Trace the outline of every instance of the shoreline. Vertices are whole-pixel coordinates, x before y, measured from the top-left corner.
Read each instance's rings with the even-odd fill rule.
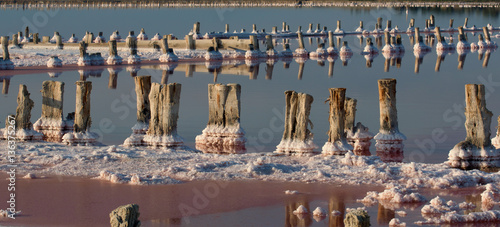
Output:
[[[82,2],[78,1],[72,2],[46,2],[42,1],[10,2],[3,2],[0,6],[1,9],[36,9],[43,10],[57,8],[67,9],[78,8],[91,8],[95,9],[116,8],[247,8],[251,7],[260,8],[274,7],[287,8],[298,8],[303,7],[307,8],[320,7],[343,7],[366,8],[371,8],[386,7],[390,8],[397,7],[420,8],[429,8],[427,7],[437,8],[500,8],[500,2],[492,1],[476,2],[450,1],[444,2],[422,1],[411,1],[399,2],[395,1],[385,2],[357,1],[298,1],[284,1],[274,2],[234,1],[166,1],[147,2],[132,2],[96,1]]]

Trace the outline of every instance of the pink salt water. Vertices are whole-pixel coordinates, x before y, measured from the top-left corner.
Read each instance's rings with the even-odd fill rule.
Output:
[[[119,206],[131,203],[139,204],[142,226],[314,226],[343,226],[345,208],[364,207],[355,200],[362,199],[368,191],[383,191],[382,187],[364,185],[360,186],[346,185],[251,181],[235,181],[231,182],[213,181],[199,181],[173,185],[158,185],[140,186],[114,183],[91,179],[55,176],[37,179],[17,179],[16,192],[17,208],[23,212],[13,220],[1,217],[0,225],[17,226],[109,226],[109,212]],[[373,226],[386,226],[395,217],[410,225],[415,221],[423,220],[420,211],[423,204],[415,204],[390,210],[378,204],[367,208]],[[457,202],[465,201],[474,203],[480,207],[480,196],[470,196],[479,192],[467,189],[453,190],[426,190],[421,193],[429,200],[438,195],[447,200],[452,199]],[[324,218],[319,218],[312,215],[317,206],[327,211],[328,215]],[[292,214],[301,205],[305,206],[311,214],[299,216]],[[0,201],[8,201],[7,186],[0,189]],[[394,211],[402,211],[408,214],[402,218]],[[331,215],[332,211],[340,211],[340,215],[336,216]],[[286,190],[295,190],[299,193],[285,193]]]

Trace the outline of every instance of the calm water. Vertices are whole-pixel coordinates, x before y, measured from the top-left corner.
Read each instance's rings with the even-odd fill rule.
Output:
[[[466,57],[463,69],[458,69],[458,56],[455,52],[445,57],[439,72],[434,71],[437,57],[434,50],[423,57],[417,74],[415,70],[415,59],[408,35],[402,34],[406,52],[399,67],[391,66],[386,70],[384,57],[380,55],[374,59],[371,68],[367,67],[365,58],[360,53],[360,40],[355,36],[347,36],[342,39],[348,41],[355,54],[346,64],[339,59],[335,59],[332,77],[328,75],[330,63],[310,60],[305,63],[303,74],[299,76],[299,64],[293,60],[287,69],[282,61],[276,62],[272,70],[272,76],[266,75],[266,62],[249,68],[244,62],[230,70],[223,69],[217,78],[217,83],[238,83],[242,85],[242,106],[241,123],[248,139],[247,148],[249,152],[272,152],[281,139],[283,127],[284,91],[293,90],[310,94],[315,98],[311,113],[316,144],[321,147],[327,139],[328,121],[328,105],[324,103],[328,96],[328,87],[347,87],[347,96],[358,99],[356,118],[376,133],[379,127],[379,113],[377,85],[377,79],[391,77],[397,79],[398,114],[400,129],[408,138],[405,144],[405,157],[407,161],[430,162],[442,162],[446,160],[448,151],[465,136],[463,108],[464,85],[470,83],[487,83],[487,107],[495,114],[492,123],[493,136],[500,107],[495,100],[499,97],[500,81],[497,75],[499,54],[495,52],[491,53],[488,66],[484,67],[478,53],[469,53]],[[469,25],[483,26],[489,23],[500,26],[499,12],[486,10],[443,11],[411,10],[408,15],[400,9],[325,9],[321,8],[291,9],[272,8],[260,9],[144,9],[25,11],[2,11],[0,18],[20,18],[0,28],[0,33],[23,30],[27,21],[35,21],[30,31],[48,35],[57,30],[66,37],[75,32],[80,38],[86,29],[93,32],[104,31],[107,37],[111,31],[118,29],[124,33],[129,30],[138,30],[143,26],[151,37],[156,32],[173,34],[182,37],[190,30],[194,21],[201,21],[202,33],[214,30],[221,31],[225,23],[230,23],[231,30],[245,28],[250,31],[252,22],[268,30],[286,20],[293,31],[300,25],[306,30],[309,22],[319,23],[333,30],[337,19],[341,19],[345,30],[355,30],[360,20],[365,20],[365,28],[372,29],[377,17],[393,20],[393,27],[397,25],[405,30],[410,19],[415,17],[417,26],[423,27],[424,21],[432,13],[436,15],[437,24],[447,29],[449,18],[455,18],[455,27],[461,25],[465,17],[469,17]],[[93,130],[102,135],[103,144],[121,144],[130,134],[135,121],[135,96],[133,79],[124,67],[118,75],[116,89],[108,89],[109,75],[106,69],[99,76],[87,78],[93,82],[92,107]],[[188,65],[179,64],[169,77],[168,82],[182,83],[181,105],[178,131],[188,146],[194,147],[194,138],[205,128],[208,116],[207,85],[215,80],[202,62],[191,76],[187,74]],[[32,114],[32,123],[41,115],[41,97],[39,91],[44,80],[57,80],[66,82],[64,108],[65,113],[74,112],[75,88],[74,82],[79,79],[79,72],[63,72],[56,78],[50,78],[48,74],[16,75],[10,77],[9,93],[1,96],[0,117],[15,112],[18,85],[22,83],[27,85],[35,104]],[[152,75],[156,82],[160,82],[162,71],[145,65],[137,75]],[[316,50],[318,39],[305,39],[310,51]],[[469,41],[477,41],[477,34],[468,33]],[[297,47],[296,41],[292,41],[292,50]]]
[[[61,177],[48,177],[50,178],[32,180],[20,179],[17,183],[17,208],[22,210],[22,214],[14,221],[7,219],[0,219],[0,225],[29,226],[109,226],[109,213],[118,206],[131,203],[139,204],[142,226],[316,226],[343,226],[344,212],[346,208],[363,207],[355,201],[364,197],[367,191],[383,191],[382,187],[315,184],[262,182],[225,182],[203,181],[176,185],[136,186],[116,184],[96,180]],[[396,211],[406,210],[407,217],[401,217],[394,212],[380,205],[375,205],[367,208],[370,218],[371,226],[387,226],[392,218],[398,218],[412,227],[414,221],[424,220],[419,212],[424,204],[413,204],[400,207],[396,207]],[[479,207],[472,211],[480,211],[481,203],[479,192],[468,189],[458,190],[428,190],[420,193],[430,200],[437,196],[447,200],[451,199],[458,203],[464,201],[471,202]],[[333,216],[316,220],[308,215],[300,218],[292,213],[301,204],[311,211],[320,206],[329,212],[336,210],[343,213],[339,216]],[[0,199],[8,201],[6,188],[1,187]],[[285,195],[284,190],[298,190],[301,194],[293,195]],[[496,224],[485,224],[484,227],[492,227]]]

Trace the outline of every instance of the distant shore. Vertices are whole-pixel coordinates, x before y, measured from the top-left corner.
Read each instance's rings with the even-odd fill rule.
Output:
[[[326,1],[322,0],[306,1],[289,0],[267,1],[231,0],[217,0],[213,1],[201,0],[166,0],[146,1],[124,0],[119,1],[111,0],[105,0],[89,1],[85,0],[69,1],[56,1],[58,0],[40,1],[36,0],[32,1],[19,1],[9,0],[0,2],[0,8],[5,9],[36,9],[59,8],[205,8],[223,8],[264,7],[358,7],[362,8],[383,7],[435,8],[496,8],[500,9],[500,2],[492,0],[490,1],[428,1],[390,1],[386,2],[380,1]]]

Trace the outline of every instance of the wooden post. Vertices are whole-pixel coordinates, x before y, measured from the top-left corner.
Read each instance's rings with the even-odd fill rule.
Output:
[[[466,119],[465,126],[467,133],[465,140],[459,143],[450,151],[448,163],[451,167],[467,169],[478,168],[499,167],[498,157],[500,153],[491,145],[490,132],[490,127],[492,114],[493,113],[486,108],[485,93],[485,86],[481,84],[465,84],[465,100],[466,104],[465,111],[465,115]]]
[[[490,35],[489,31],[487,27],[483,27],[483,31],[484,37],[487,43],[490,43],[491,42]]]
[[[74,84],[76,84],[76,106],[75,111],[74,128],[74,132],[78,133],[80,132],[84,133],[88,131],[91,125],[90,106],[90,96],[92,88],[92,82],[88,81],[78,81]]]
[[[135,90],[137,98],[137,122],[140,123],[145,124],[149,124],[150,116],[150,112],[149,95],[151,88],[151,76],[136,76],[138,77],[134,77],[135,85]]]
[[[27,89],[26,85],[20,83],[19,88],[19,92],[17,98],[17,103],[18,105],[16,111],[15,121],[16,131],[22,129],[28,130],[32,129],[32,123],[30,122],[31,116],[31,111],[34,106],[34,102],[30,98],[30,94]]]
[[[195,42],[193,38],[193,35],[187,35],[185,36],[186,44],[186,49],[193,50],[195,50],[196,49]]]
[[[299,33],[297,33],[298,35],[299,49],[304,49],[305,47],[302,34],[300,31]]]
[[[345,112],[345,88],[329,88],[330,96],[328,100],[330,105],[329,118],[330,127],[328,133],[329,140],[325,144],[322,149],[322,154],[327,155],[343,155],[349,151],[349,150],[353,150],[352,146],[348,144],[346,139],[345,124],[346,119]]]
[[[229,33],[230,32],[229,29],[229,24],[225,24],[225,33]]]
[[[413,27],[415,26],[415,19],[413,18],[411,18],[410,23],[410,27],[414,28]]]
[[[346,131],[353,131],[354,127],[356,122],[355,121],[356,110],[357,100],[352,98],[346,97],[345,102],[345,120],[344,127]]]
[[[435,19],[434,15],[430,15],[429,26],[430,28],[434,28],[435,26]]]
[[[10,59],[9,51],[8,49],[9,41],[9,37],[7,36],[2,36],[1,39],[1,43],[3,51],[3,60],[5,61]]]
[[[110,40],[109,43],[109,55],[113,57],[116,57],[118,52],[117,51],[117,44],[116,40]]]
[[[450,19],[449,24],[449,28],[453,28],[454,19]]]
[[[386,29],[390,32],[392,28],[392,24],[391,20],[387,20],[387,22]]]
[[[257,38],[258,37],[254,35],[250,35],[249,38],[251,42],[251,43],[253,46],[254,50],[259,51],[260,51],[259,43]]]
[[[69,125],[67,125],[63,120],[63,106],[64,84],[63,82],[55,81],[44,81],[42,85],[42,113],[40,119],[37,120],[33,126],[35,130],[43,134],[47,140],[53,141],[60,142],[61,139],[65,131],[69,129]]]
[[[337,30],[341,30],[341,20],[337,20]]]
[[[253,24],[252,27],[252,33],[257,33],[258,31],[257,32],[257,28],[256,24]]]
[[[200,22],[196,22],[193,26],[193,33],[198,34],[200,34]]]
[[[381,29],[382,27],[382,22],[383,22],[381,17],[377,18],[377,29]]]
[[[316,146],[312,141],[313,135],[308,128],[310,122],[309,116],[312,102],[314,100],[312,96],[304,93],[298,93],[294,91],[285,91],[286,104],[285,121],[285,126],[282,140],[277,147],[276,153],[312,153]]]
[[[467,28],[468,21],[468,17],[466,17],[464,23],[463,27],[466,28]]]
[[[61,49],[63,49],[62,37],[60,36],[58,32],[57,31],[55,35],[56,37],[56,48]]]
[[[334,48],[335,47],[334,42],[334,38],[333,33],[334,32],[330,31],[328,33],[329,46],[330,48]]]
[[[285,32],[286,30],[286,22],[282,22],[282,32]]]
[[[34,33],[33,36],[33,40],[34,44],[38,44],[40,40],[39,39],[39,34],[38,33]]]
[[[383,161],[391,161],[400,162],[403,158],[403,150],[404,146],[402,141],[407,139],[403,134],[399,132],[397,115],[396,100],[396,79],[378,79],[379,91],[380,117],[380,128],[379,133],[375,136],[377,155],[380,156]]]
[[[158,83],[152,83],[149,95],[151,117],[148,131],[143,141],[149,145],[156,146],[164,146],[166,147],[179,146],[183,144],[182,139],[177,134],[177,122],[179,115],[179,109],[181,88],[181,84],[173,83],[166,85],[161,85]]]

